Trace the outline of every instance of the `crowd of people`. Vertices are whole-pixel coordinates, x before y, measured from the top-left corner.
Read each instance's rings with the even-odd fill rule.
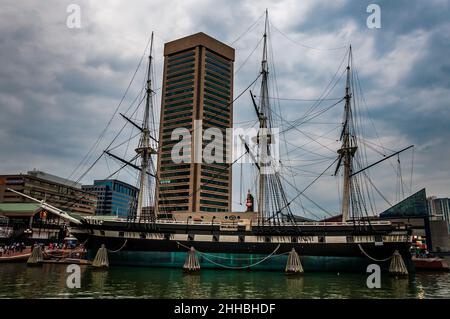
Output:
[[[49,242],[48,249],[52,250],[61,249],[66,249],[66,245],[62,243],[50,243]]]
[[[84,246],[75,242],[71,241],[65,242],[58,242],[50,243],[47,245],[35,243],[34,245],[40,245],[43,250],[53,251],[64,250],[72,250],[76,249],[80,251],[85,251]],[[9,244],[0,244],[0,256],[9,256],[17,253],[21,253],[27,248],[24,242],[16,242]]]
[[[26,248],[25,244],[22,242],[20,243],[16,242],[18,243],[13,243],[9,245],[6,245],[0,246],[0,256],[7,255],[11,255],[15,253],[23,252]]]

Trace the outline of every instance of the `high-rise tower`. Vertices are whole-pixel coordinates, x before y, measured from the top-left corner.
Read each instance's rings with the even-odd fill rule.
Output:
[[[163,80],[158,158],[157,209],[159,213],[171,212],[175,213],[188,212],[224,212],[231,211],[231,166],[225,162],[231,151],[226,142],[226,129],[232,127],[233,73],[234,49],[203,33],[198,33],[165,44],[164,51],[165,58]],[[196,143],[195,137],[209,128],[215,128],[221,130],[224,139],[219,139],[219,146],[215,151],[223,150],[223,163],[206,163],[204,159],[196,160],[195,156],[196,152],[202,154],[205,147],[209,142]],[[172,151],[175,144],[180,145],[179,139],[173,140],[172,132],[177,129],[184,128],[190,132],[190,151],[180,154],[188,163],[175,163],[172,157]],[[200,119],[203,127],[198,126]]]

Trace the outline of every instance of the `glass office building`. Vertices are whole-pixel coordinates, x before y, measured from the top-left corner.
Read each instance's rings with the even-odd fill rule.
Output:
[[[97,195],[97,205],[95,214],[99,215],[116,216],[126,218],[128,215],[130,208],[135,202],[137,200],[138,188],[118,180],[95,180],[93,185],[83,185],[82,188],[86,191]]]

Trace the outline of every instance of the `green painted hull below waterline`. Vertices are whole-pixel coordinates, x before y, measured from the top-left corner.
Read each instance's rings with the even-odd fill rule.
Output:
[[[197,252],[197,257],[200,263],[201,268],[210,269],[258,270],[263,270],[284,271],[287,261],[287,254],[282,255],[272,256],[261,262],[268,255],[252,254],[229,254],[221,253],[207,254],[207,259]],[[108,254],[110,265],[170,268],[183,268],[187,254],[186,252],[123,251]],[[342,257],[320,256],[300,256],[302,265],[306,272],[366,272],[368,265],[375,263],[364,257]],[[378,263],[382,270],[387,270],[389,266],[389,261]],[[405,260],[408,269],[412,271],[412,262]],[[96,254],[90,251],[90,257],[93,258]]]

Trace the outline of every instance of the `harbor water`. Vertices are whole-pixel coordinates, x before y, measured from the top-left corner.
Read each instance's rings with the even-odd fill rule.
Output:
[[[368,289],[366,281],[369,274],[341,273],[306,273],[300,277],[287,276],[282,272],[256,271],[201,270],[198,274],[192,275],[184,274],[181,269],[133,267],[112,267],[106,270],[96,270],[88,266],[81,266],[81,288],[68,288],[66,282],[69,275],[66,265],[48,264],[38,267],[29,267],[24,263],[0,264],[0,298],[196,298],[216,298],[220,299],[235,298],[377,298],[450,298],[450,273],[442,272],[431,272],[411,274],[407,279],[394,278],[383,272],[381,278],[381,288]]]

